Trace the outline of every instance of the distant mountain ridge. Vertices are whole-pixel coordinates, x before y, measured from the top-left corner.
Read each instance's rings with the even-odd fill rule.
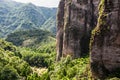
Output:
[[[11,0],[0,0],[0,37],[5,37],[11,33],[16,31],[23,30],[35,29],[39,29],[41,28],[49,31],[55,33],[56,31],[56,14],[57,8],[52,8],[42,7],[36,6],[31,3],[26,4],[15,2]],[[47,21],[49,20],[50,22]],[[46,28],[47,25],[47,30]]]

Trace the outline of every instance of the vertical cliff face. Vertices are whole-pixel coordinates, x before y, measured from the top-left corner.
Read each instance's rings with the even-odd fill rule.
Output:
[[[89,41],[90,43],[90,52],[91,52],[90,56],[91,70],[94,77],[95,75],[95,78],[103,78],[109,74],[117,74],[117,72],[120,72],[120,0],[61,0],[59,6],[57,18],[58,22],[57,29],[57,60],[61,60],[59,59],[63,56],[71,55],[73,58],[77,58],[82,56],[89,52]],[[98,4],[100,3],[99,8],[99,12],[98,9]],[[91,35],[91,30],[92,32],[92,38]],[[90,36],[91,38],[91,43],[90,40]],[[99,14],[99,18],[98,16]],[[95,30],[94,28],[95,26]]]
[[[62,58],[63,46],[63,40],[64,26],[64,11],[65,13],[64,9],[65,5],[65,0],[61,0],[58,7],[57,21],[57,36],[56,34],[57,42],[57,58],[55,59],[60,60],[61,56]]]
[[[88,2],[86,1],[82,2],[84,1],[81,2],[76,0],[73,0],[69,1],[71,0],[66,0],[65,9],[65,18],[64,23],[65,21],[64,30],[64,34],[63,39],[64,37],[63,42],[63,56],[70,55],[74,58],[79,57],[82,55],[81,52],[81,40],[82,38],[85,34],[87,30],[87,6]]]
[[[57,28],[58,29],[57,32],[57,60],[61,59],[60,58],[60,57],[70,55],[74,58],[76,58],[81,57],[81,56],[86,54],[86,52],[87,54],[89,50],[89,46],[90,34],[91,30],[96,26],[98,13],[96,12],[98,11],[97,8],[99,1],[100,0],[61,0],[59,5],[57,19],[58,23]]]
[[[118,72],[120,72],[120,0],[101,0],[101,2],[99,8],[99,16],[97,26],[92,33],[91,46],[91,70],[94,76],[98,78],[103,78],[109,74],[113,74],[111,73],[116,74]]]

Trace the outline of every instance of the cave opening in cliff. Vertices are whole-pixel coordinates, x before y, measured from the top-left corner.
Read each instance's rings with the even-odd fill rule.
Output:
[[[89,49],[90,37],[86,36],[83,36],[83,37],[80,42],[81,46],[81,56],[85,56],[88,55],[89,51]]]

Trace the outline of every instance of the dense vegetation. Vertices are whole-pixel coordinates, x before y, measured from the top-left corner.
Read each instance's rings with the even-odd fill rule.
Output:
[[[22,30],[25,29],[23,30],[33,29],[37,29],[41,28],[45,30],[45,29],[47,30],[55,33],[56,27],[56,16],[55,18],[56,14],[56,8],[52,8],[40,7],[34,5],[30,3],[29,4],[25,4],[19,3],[9,0],[0,0],[0,37],[5,37],[9,34],[13,32],[18,30]],[[48,22],[48,21],[52,22],[52,24]],[[52,26],[49,26],[50,25]]]
[[[41,80],[42,76],[40,76],[42,74],[46,71],[47,71],[48,66],[50,66],[55,60],[55,47],[52,46],[54,45],[49,45],[48,47],[50,48],[44,47],[44,46],[37,51],[36,50],[32,50],[29,48],[23,48],[19,47],[19,48],[15,46],[11,43],[7,42],[3,40],[0,40],[0,80],[20,80],[20,79],[24,80],[28,79],[26,80],[34,80],[33,78],[31,79],[32,76],[35,75],[33,76],[37,75],[39,78]],[[43,70],[42,69],[42,68],[44,69],[43,73],[39,72]],[[35,70],[37,69],[38,71]],[[39,74],[37,73],[40,73],[40,75]]]
[[[89,67],[89,60],[88,56],[85,57],[80,59],[76,59],[72,60],[73,59],[69,56],[66,57],[68,58],[62,58],[61,61],[57,62],[55,60],[56,52],[55,48],[55,44],[53,43],[52,45],[51,43],[45,44],[39,48],[35,49],[32,49],[28,47],[17,47],[15,46],[11,43],[7,42],[3,40],[0,40],[0,80],[35,80],[92,80],[92,79]],[[119,80],[119,78],[109,78],[106,80]]]
[[[87,57],[85,58],[71,60],[73,59],[69,56],[66,57],[68,58],[63,58],[61,61],[50,66],[48,70],[49,70],[49,73],[51,80],[85,80],[89,79],[89,73],[90,75],[89,71],[86,70],[90,68],[88,68],[89,59]]]
[[[7,42],[3,40],[0,40],[0,80],[14,80],[23,79],[25,78],[32,73],[32,69],[30,67],[28,63],[21,59],[22,55],[20,53],[16,48],[16,47],[12,45],[13,44]]]
[[[70,79],[74,79],[82,77],[80,76],[81,74],[85,75],[85,78],[87,78],[87,75],[83,73],[86,70],[88,62],[88,58],[78,59],[72,60],[70,56],[66,57],[68,58],[63,58],[60,62],[56,63],[55,60],[55,55],[56,53],[55,48],[55,44],[47,44],[43,46],[37,50],[33,50],[29,48],[22,48],[20,47],[18,48],[14,46],[10,43],[7,42],[3,40],[0,41],[1,46],[1,50],[0,51],[2,52],[0,58],[4,60],[0,60],[1,66],[1,74],[2,80],[6,80],[4,79],[6,76],[10,79],[7,80],[12,80],[13,77],[16,76],[16,79],[25,78],[29,80],[57,80],[64,79],[62,80]],[[37,69],[44,68],[47,70],[41,75],[37,74],[40,72],[35,72],[33,67],[36,67]],[[9,73],[6,73],[9,75],[6,75],[5,71],[3,72],[2,70],[9,70]],[[2,69],[3,66],[6,69]],[[5,54],[6,56],[3,55]],[[24,72],[21,72],[22,71]]]
[[[35,48],[39,46],[40,46],[40,44],[47,42],[55,41],[54,37],[55,37],[53,34],[47,31],[45,31],[38,29],[33,29],[31,30],[26,30],[22,31],[24,30],[18,31],[17,31],[8,35],[6,39],[8,41],[13,43],[14,45],[19,46],[23,46],[32,47],[33,46]]]

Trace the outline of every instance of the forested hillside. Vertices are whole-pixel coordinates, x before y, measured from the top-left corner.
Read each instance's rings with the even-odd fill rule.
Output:
[[[33,29],[31,30],[23,30],[17,31],[8,35],[6,39],[6,41],[12,42],[13,44],[17,46],[32,47],[33,46],[35,48],[39,46],[43,43],[55,42],[55,35],[54,35],[51,33],[47,31],[45,31],[38,29]]]
[[[53,43],[52,47],[50,44],[44,44],[44,46],[43,46],[37,50],[34,50],[29,48],[25,48],[19,47],[19,48],[15,46],[11,43],[7,42],[4,40],[0,39],[0,80],[22,80],[20,79],[25,80],[48,80],[49,75],[47,74],[48,70],[47,68],[54,63],[55,59],[55,47]]]
[[[39,29],[41,28],[45,30],[45,29],[51,32],[55,33],[56,31],[56,10],[58,9],[54,8],[40,7],[34,5],[30,3],[26,4],[16,2],[9,0],[1,0],[0,3],[0,29],[1,27],[0,32],[0,37],[5,37],[9,34],[15,31],[22,30]],[[48,20],[52,22],[52,24],[48,22]]]
[[[32,73],[32,69],[30,67],[28,63],[21,59],[22,57],[22,56],[15,46],[13,45],[11,44],[13,43],[9,43],[3,40],[0,40],[0,80],[13,80],[24,79],[24,78]]]

